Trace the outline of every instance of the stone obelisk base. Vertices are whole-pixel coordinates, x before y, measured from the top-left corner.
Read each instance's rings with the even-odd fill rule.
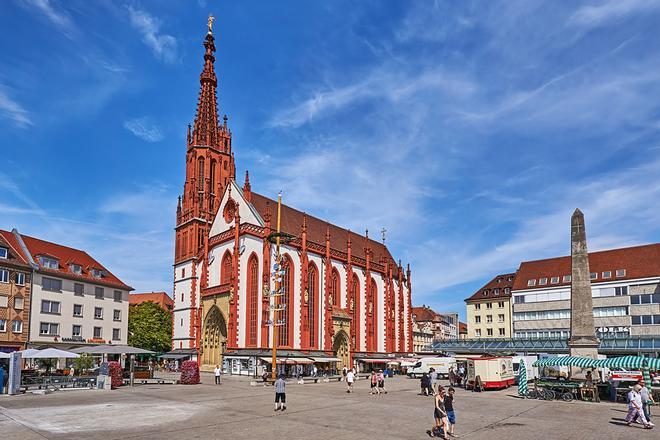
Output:
[[[568,343],[570,356],[598,359],[598,347],[599,343],[596,338],[582,337],[583,338],[570,339]],[[582,369],[578,367],[571,367],[571,379],[585,379],[587,370],[582,371]]]

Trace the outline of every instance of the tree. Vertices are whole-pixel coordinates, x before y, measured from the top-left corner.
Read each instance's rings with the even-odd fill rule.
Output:
[[[75,370],[78,374],[82,374],[84,370],[87,370],[92,368],[94,364],[94,360],[92,356],[88,354],[84,353],[77,358],[73,359],[73,365]]]
[[[172,326],[172,318],[170,313],[151,301],[147,301],[137,305],[130,306],[129,310],[128,329],[128,341],[129,345],[157,352],[163,352],[171,350]]]

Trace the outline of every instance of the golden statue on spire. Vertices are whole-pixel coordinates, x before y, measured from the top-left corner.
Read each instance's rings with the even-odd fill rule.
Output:
[[[208,33],[211,34],[212,34],[212,29],[213,23],[215,20],[215,18],[210,14],[208,18],[208,23],[207,21],[208,29]]]

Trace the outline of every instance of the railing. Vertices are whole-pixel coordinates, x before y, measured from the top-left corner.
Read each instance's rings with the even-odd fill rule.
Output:
[[[34,389],[40,389],[83,388],[96,388],[97,380],[97,376],[23,376],[21,383],[21,387],[27,390]]]

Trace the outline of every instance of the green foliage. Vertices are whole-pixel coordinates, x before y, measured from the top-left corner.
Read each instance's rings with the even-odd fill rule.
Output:
[[[128,344],[132,346],[141,348],[157,352],[163,352],[171,350],[172,326],[172,318],[170,313],[151,301],[147,301],[138,305],[130,306],[129,310],[128,331]]]
[[[85,370],[91,369],[94,365],[94,361],[92,356],[86,353],[82,353],[78,358],[73,359],[73,366],[77,374],[81,374]]]
[[[57,364],[57,359],[39,359],[38,362],[41,367],[41,368],[45,368],[47,373],[49,374],[52,368],[53,369]]]

